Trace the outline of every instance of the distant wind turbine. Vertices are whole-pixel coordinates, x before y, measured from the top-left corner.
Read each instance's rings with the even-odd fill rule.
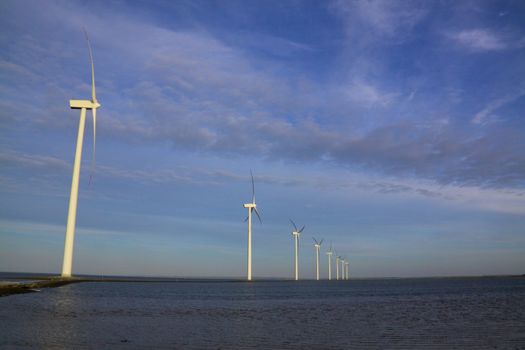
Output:
[[[347,261],[345,262],[345,266],[346,280],[350,279],[349,278],[349,262]]]
[[[319,268],[319,254],[320,248],[324,240],[325,239],[321,239],[321,241],[319,242],[313,237],[312,237],[315,243],[314,245],[316,252],[316,279],[318,280],[320,279]]]
[[[332,244],[330,244],[330,248],[329,249],[326,253],[328,257],[328,280],[330,280],[332,279],[331,262],[333,252],[332,248]]]
[[[298,229],[295,223],[290,218],[290,221],[295,229],[291,232],[294,238],[295,244],[295,280],[298,280],[299,278],[298,256],[298,240],[301,232],[304,230],[305,226],[304,226],[300,229]]]
[[[242,205],[248,209],[248,215],[245,221],[248,221],[248,243],[247,266],[247,280],[250,281],[252,280],[252,212],[254,210],[261,224],[262,222],[260,215],[256,207],[255,198],[255,190],[253,174],[250,170],[252,186],[252,202]]]
[[[80,109],[80,118],[73,171],[71,188],[68,212],[65,241],[62,271],[62,277],[66,278],[71,277],[72,271],[72,267],[74,240],[76,220],[79,180],[82,152],[84,131],[85,127],[86,111],[88,109],[92,110],[93,120],[93,159],[95,159],[96,129],[96,110],[101,106],[96,99],[95,78],[94,65],[92,51],[90,42],[86,32],[84,32],[87,41],[91,66],[92,96],[92,100],[70,100],[70,109]]]

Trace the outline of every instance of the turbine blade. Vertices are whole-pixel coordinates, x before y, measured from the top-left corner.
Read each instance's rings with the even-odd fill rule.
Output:
[[[316,241],[315,237],[312,237],[313,241],[317,244],[319,244],[317,240]]]
[[[323,245],[322,244],[324,240],[325,239],[321,239],[321,242],[320,240],[319,245]]]
[[[86,29],[84,27],[83,29],[88,46],[90,61],[91,65],[92,85],[92,102],[97,102],[96,97],[95,79],[94,64],[91,45]]]
[[[303,226],[298,232],[300,233],[304,230],[305,226],[304,224]]]
[[[93,149],[91,167],[91,172],[89,181],[89,185],[91,184],[94,172],[95,165],[96,159],[96,108],[92,108],[93,122]]]
[[[253,175],[252,170],[250,170],[252,186],[252,203],[255,204],[255,194],[254,179]]]
[[[292,219],[289,219],[292,224],[293,225],[296,232],[298,231],[297,226],[296,225]]]
[[[256,207],[253,208],[253,209],[255,212],[261,224],[262,224],[262,220],[258,211]]]
[[[244,222],[247,222],[248,220],[248,215],[244,220]]]

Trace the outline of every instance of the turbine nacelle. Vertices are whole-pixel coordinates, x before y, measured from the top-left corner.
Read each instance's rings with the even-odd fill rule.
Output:
[[[303,225],[301,229],[298,229],[298,228],[294,221],[290,219],[289,219],[293,226],[294,230],[293,232],[292,230],[292,235],[296,236],[300,236],[300,233],[304,230],[305,226]]]
[[[101,105],[97,102],[95,102],[87,100],[70,100],[70,108],[73,109],[83,109],[81,108],[90,109],[96,109],[100,107]]]
[[[246,203],[248,204],[243,204],[243,207],[246,208],[256,208],[256,204],[254,203]]]
[[[324,240],[324,239],[319,240],[321,241],[316,241],[318,240],[314,238],[316,237],[312,237],[312,238],[315,243],[314,242],[314,246],[316,249],[320,249],[321,246]]]

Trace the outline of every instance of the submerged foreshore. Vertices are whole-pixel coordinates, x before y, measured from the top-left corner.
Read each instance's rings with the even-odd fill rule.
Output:
[[[38,292],[42,289],[47,288],[54,288],[73,283],[88,282],[129,282],[152,283],[195,282],[219,282],[223,283],[232,282],[244,282],[239,279],[210,279],[188,278],[158,278],[136,277],[75,277],[65,278],[58,276],[26,276],[12,277],[0,284],[0,297],[16,294]]]

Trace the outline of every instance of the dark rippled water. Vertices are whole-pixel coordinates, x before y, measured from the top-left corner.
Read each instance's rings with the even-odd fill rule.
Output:
[[[525,279],[511,278],[467,278],[455,279],[356,280],[335,282],[259,282],[253,283],[231,282],[141,283],[78,283],[36,293],[16,295],[0,298],[0,348],[59,348],[78,349],[82,348],[219,349],[492,349],[525,349]]]

